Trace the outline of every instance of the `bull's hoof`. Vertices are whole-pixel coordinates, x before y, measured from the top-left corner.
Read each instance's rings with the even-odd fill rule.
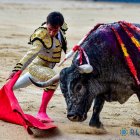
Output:
[[[98,128],[103,129],[104,129],[104,128],[103,124],[99,121],[98,122],[92,121],[90,121],[89,126]]]

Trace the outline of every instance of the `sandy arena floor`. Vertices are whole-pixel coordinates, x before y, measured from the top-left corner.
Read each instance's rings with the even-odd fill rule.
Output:
[[[131,22],[140,23],[140,15],[139,17],[140,9],[140,4],[114,3],[108,3],[98,2],[86,1],[52,0],[30,0],[32,1],[25,0],[24,2],[21,0],[0,0],[0,53],[1,61],[0,70],[0,83],[1,87],[5,82],[11,70],[21,57],[25,54],[27,50],[30,46],[27,44],[29,37],[32,33],[41,23],[45,21],[47,14],[52,11],[58,11],[62,12],[69,27],[69,29],[67,33],[67,37],[69,50],[92,28],[98,23],[103,23],[114,22],[120,20],[125,20]],[[139,133],[140,136],[140,125],[135,125],[132,123],[134,119],[140,119],[140,104],[136,96],[132,96],[125,104],[121,105],[118,103],[108,103],[106,102],[103,110],[101,114],[101,119],[104,125],[105,130],[99,130],[91,128],[88,125],[92,111],[92,107],[88,114],[88,118],[85,122],[79,123],[74,123],[69,121],[66,117],[66,107],[64,99],[59,87],[58,88],[52,100],[49,105],[48,109],[48,113],[54,120],[56,125],[58,125],[58,129],[51,132],[35,131],[35,135],[31,136],[28,134],[22,126],[20,126],[0,121],[0,140],[29,140],[36,139],[43,140],[47,139],[52,140],[116,140],[136,140],[140,139]],[[25,113],[35,115],[40,105],[42,89],[37,88],[32,86],[26,88],[15,91],[16,96]],[[60,67],[56,67],[56,71],[59,72],[63,68],[70,65],[71,59],[62,66]],[[127,130],[128,134],[126,136],[122,136],[119,132],[123,129]],[[138,133],[133,135],[129,134],[131,129]]]

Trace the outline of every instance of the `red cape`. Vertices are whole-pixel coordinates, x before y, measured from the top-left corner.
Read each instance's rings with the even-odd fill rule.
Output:
[[[43,130],[47,130],[52,128],[56,128],[56,126],[55,125],[51,123],[45,124],[41,122],[34,117],[28,114],[24,114],[24,113],[19,104],[18,101],[15,96],[13,91],[13,87],[15,83],[19,77],[22,72],[23,71],[18,71],[11,80],[8,81],[0,90],[0,119],[11,123],[22,125],[25,127],[29,134],[33,134],[30,128],[35,128]]]

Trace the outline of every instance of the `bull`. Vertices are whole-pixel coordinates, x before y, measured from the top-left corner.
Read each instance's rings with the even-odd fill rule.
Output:
[[[88,112],[94,100],[93,112],[89,124],[90,126],[99,128],[104,126],[103,125],[100,119],[100,114],[103,108],[105,101],[110,102],[116,101],[122,104],[126,102],[133,94],[136,94],[140,102],[140,87],[139,89],[140,81],[139,83],[140,75],[140,42],[140,24],[133,24],[125,22],[114,22],[116,23],[101,24],[96,26],[88,35],[85,39],[80,45],[80,48],[82,48],[88,57],[89,62],[87,65],[87,60],[83,52],[81,53],[77,52],[73,58],[71,66],[66,68],[62,69],[60,73],[50,80],[46,82],[35,83],[32,79],[32,82],[39,87],[44,87],[59,81],[61,90],[64,96],[67,106],[67,116],[69,120],[74,121],[82,121],[86,120]],[[81,60],[78,59],[81,58]]]

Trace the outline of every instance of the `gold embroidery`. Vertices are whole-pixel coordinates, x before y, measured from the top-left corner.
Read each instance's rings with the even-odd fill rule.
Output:
[[[56,75],[55,71],[53,69],[46,67],[45,67],[38,65],[33,64],[31,65],[30,65],[29,69],[29,73],[34,77],[36,78],[40,81],[46,81],[50,79]],[[45,89],[54,89],[55,91],[56,87],[57,89],[58,83],[54,84],[51,86],[49,86]]]
[[[59,57],[60,59],[61,55],[60,53],[55,53],[57,54],[53,54],[53,59],[55,57]]]
[[[57,48],[53,48],[52,51],[53,52],[60,52],[62,50],[61,47],[55,47]]]
[[[60,57],[58,58],[51,58],[47,56],[45,56],[39,55],[40,58],[47,61],[52,62],[59,63],[60,61]],[[60,56],[61,56],[61,55],[60,54]]]

